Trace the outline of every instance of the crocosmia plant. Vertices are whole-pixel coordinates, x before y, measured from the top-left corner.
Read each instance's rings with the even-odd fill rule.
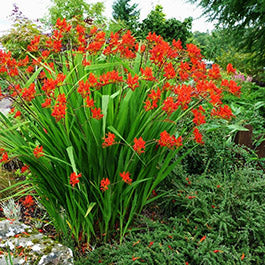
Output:
[[[71,235],[78,242],[90,242],[92,238],[101,237],[108,238],[115,230],[122,240],[134,217],[148,204],[161,195],[154,196],[152,192],[160,182],[164,180],[190,150],[184,152],[183,148],[187,142],[192,141],[197,144],[204,144],[203,133],[203,125],[213,118],[231,119],[233,115],[230,107],[222,103],[223,93],[231,93],[239,95],[240,89],[234,81],[222,80],[219,66],[214,64],[210,71],[205,68],[199,48],[192,44],[182,45],[181,41],[166,42],[159,36],[150,32],[143,43],[138,43],[129,30],[107,35],[95,26],[71,25],[59,18],[51,37],[37,36],[31,42],[24,60],[16,61],[9,52],[0,51],[0,74],[9,84],[9,93],[1,92],[1,98],[8,97],[13,100],[13,107],[8,117],[1,114],[0,146],[2,151],[1,163],[16,156],[28,166],[25,173],[32,172],[25,182],[32,184],[58,231]],[[227,76],[233,73],[232,66],[229,66]]]

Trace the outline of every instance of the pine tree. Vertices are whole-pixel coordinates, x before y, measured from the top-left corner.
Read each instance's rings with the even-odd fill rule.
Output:
[[[112,14],[114,19],[117,20],[123,21],[128,28],[134,32],[137,30],[138,26],[138,22],[140,14],[140,10],[138,9],[138,5],[136,4],[131,5],[130,2],[132,0],[118,0],[112,5],[113,12]]]

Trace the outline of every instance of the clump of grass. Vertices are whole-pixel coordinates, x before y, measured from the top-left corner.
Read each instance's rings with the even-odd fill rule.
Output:
[[[1,167],[0,168],[0,200],[1,200],[7,197],[16,192],[16,191],[15,187],[14,189],[6,190],[7,188],[12,186],[13,185],[17,182],[16,179],[15,174],[14,172],[10,172],[6,170]],[[7,191],[2,191],[5,190]]]

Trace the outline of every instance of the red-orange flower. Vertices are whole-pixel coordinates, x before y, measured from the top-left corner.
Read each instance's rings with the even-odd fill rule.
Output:
[[[160,134],[160,139],[158,140],[158,144],[161,146],[165,146],[171,149],[175,147],[177,148],[178,147],[182,145],[182,138],[181,136],[177,138],[174,135],[170,136],[170,134],[168,132],[164,131]]]
[[[110,185],[110,182],[108,178],[103,178],[101,181],[100,187],[101,186],[100,188],[103,192],[107,190],[108,190],[108,185]]]
[[[60,94],[59,94],[56,99],[56,103],[54,107],[53,108],[51,116],[55,117],[55,118],[57,122],[63,118],[65,117],[66,111],[66,98],[64,93]]]
[[[74,172],[72,174],[71,172],[70,179],[70,183],[72,186],[73,188],[78,182],[79,184],[79,179],[77,178],[80,178],[82,176],[80,172],[78,175]]]
[[[28,208],[34,205],[35,202],[34,201],[33,197],[31,195],[27,195],[22,203],[24,206]]]
[[[205,144],[204,143],[202,139],[202,135],[198,129],[199,128],[194,128],[193,132],[195,139],[196,142],[201,144]]]
[[[35,92],[36,94],[35,85],[33,82],[29,87],[30,88],[24,88],[22,95],[22,98],[27,101],[30,101],[35,98]]]
[[[155,108],[157,108],[157,101],[153,101],[147,100],[143,103],[145,103],[144,109],[147,111],[151,110]]]
[[[200,59],[202,57],[200,49],[195,45],[191,43],[192,44],[188,44],[186,45],[188,54],[191,58],[196,58]]]
[[[139,88],[139,82],[138,80],[139,78],[137,74],[133,77],[132,77],[131,73],[129,73],[127,79],[127,83],[130,88],[134,91],[138,86]]]
[[[161,98],[161,91],[159,87],[158,87],[156,92],[153,88],[148,95],[149,98],[156,102]]]
[[[146,80],[153,81],[155,80],[155,77],[153,76],[152,69],[150,67],[146,67],[145,69],[142,68],[140,69],[144,79]]]
[[[115,135],[112,133],[108,132],[107,137],[102,138],[104,139],[104,143],[102,143],[103,148],[104,147],[107,147],[113,145],[115,142]]]
[[[51,98],[46,98],[44,103],[41,104],[42,108],[47,108],[51,106]]]
[[[57,104],[54,106],[51,116],[52,114],[53,118],[54,116],[57,122],[61,120],[61,119],[65,117],[66,111],[66,105],[64,104]]]
[[[17,111],[14,116],[14,118],[20,117],[21,115],[21,111]]]
[[[199,243],[203,242],[206,238],[206,235],[202,237],[198,243]]]
[[[236,72],[236,68],[235,70],[230,62],[229,64],[228,64],[226,69],[228,74],[231,73],[235,73]]]
[[[94,101],[92,98],[91,99],[89,95],[86,99],[86,101],[87,107],[92,108],[90,107],[94,107]]]
[[[178,109],[179,105],[176,103],[175,103],[173,98],[172,97],[168,97],[164,100],[163,104],[165,105],[162,107],[162,111],[163,109],[167,114],[169,116],[175,111]]]
[[[101,114],[101,109],[100,108],[96,108],[92,109],[91,107],[92,117],[93,118],[94,118],[98,120],[99,120],[105,115]]]
[[[43,51],[42,52],[42,56],[43,58],[47,58],[49,56],[50,52],[51,51],[45,50]]]
[[[217,253],[221,252],[221,250],[215,250],[212,252]]]
[[[200,125],[206,123],[205,118],[205,116],[197,109],[193,109],[192,112],[194,116],[193,123],[194,121],[195,125],[199,126]]]
[[[102,85],[106,85],[117,82],[121,82],[123,81],[123,77],[118,75],[120,74],[116,71],[115,70],[105,73],[103,73],[99,78],[101,86]]]
[[[21,170],[21,174],[22,173],[26,172],[29,168],[29,165],[24,164],[26,165],[22,166]]]
[[[2,160],[1,158],[0,162],[4,162],[8,161],[8,156],[7,152],[6,152],[2,154]]]
[[[69,23],[68,25],[65,18],[61,20],[59,17],[56,22],[56,23],[55,27],[59,29],[59,30],[63,32],[67,32],[70,31],[71,27],[71,26]]]
[[[135,138],[134,141],[135,145],[134,143],[133,149],[139,154],[143,153],[145,149],[145,142],[141,136],[139,139]]]
[[[212,116],[214,116],[225,119],[229,120],[230,119],[234,116],[231,109],[228,105],[224,105],[222,108],[221,106],[217,109],[214,108],[211,113]]]
[[[85,83],[84,80],[80,80],[82,81],[79,81],[79,86],[77,90],[78,93],[84,98],[88,96],[91,92],[90,91],[90,85],[88,81],[88,79]]]
[[[154,243],[154,241],[151,241],[148,246],[149,247],[151,247]]]
[[[220,70],[218,65],[217,64],[213,64],[212,67],[208,72],[208,76],[212,79],[217,79],[221,78]]]
[[[128,184],[131,185],[132,183],[132,179],[130,177],[130,173],[128,172],[126,172],[122,171],[124,172],[120,173],[120,175],[123,181]]]
[[[38,158],[42,156],[44,156],[43,151],[43,147],[41,146],[36,146],[33,152],[35,157]]]
[[[171,62],[165,66],[164,70],[165,74],[164,72],[164,77],[168,78],[166,79],[171,79],[175,77],[176,75],[175,69],[174,68]]]
[[[34,71],[34,67],[32,66],[28,66],[28,69],[27,67],[26,72],[31,73]]]

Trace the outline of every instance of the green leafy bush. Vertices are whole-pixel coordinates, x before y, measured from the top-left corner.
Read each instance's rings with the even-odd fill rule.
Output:
[[[10,117],[0,116],[2,127],[0,133],[0,146],[4,148],[1,162],[5,162],[9,156],[16,156],[29,166],[32,174],[25,182],[32,183],[58,231],[65,235],[70,234],[79,245],[97,238],[106,240],[117,230],[121,241],[129,228],[135,215],[156,198],[151,196],[155,188],[192,149],[180,154],[180,150],[189,142],[194,141],[198,144],[203,144],[200,126],[213,118],[232,119],[232,112],[228,105],[221,104],[222,94],[227,92],[235,93],[228,87],[222,86],[221,74],[218,65],[207,71],[199,50],[195,45],[189,44],[184,49],[179,41],[173,40],[172,45],[166,42],[159,36],[149,33],[145,44],[140,46],[129,31],[123,34],[113,33],[106,39],[104,32],[94,26],[87,28],[80,24],[70,25],[64,20],[58,19],[53,34],[47,40],[41,36],[35,36],[28,46],[28,56],[18,61],[12,58],[10,53],[0,52],[1,70],[10,80],[10,96],[14,101],[14,108]]]

